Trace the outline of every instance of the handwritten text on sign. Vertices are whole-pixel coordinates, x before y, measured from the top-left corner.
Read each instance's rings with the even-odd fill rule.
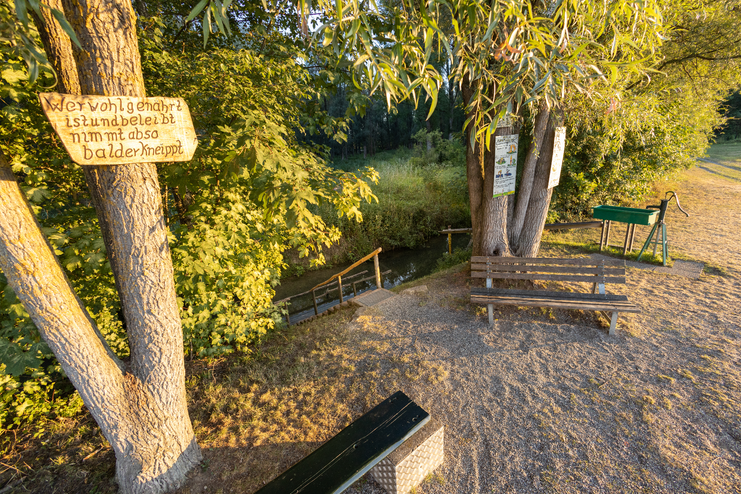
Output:
[[[39,97],[44,112],[62,141],[72,160],[81,165],[108,165],[134,163],[173,161],[187,161],[191,159],[198,144],[188,107],[183,98],[139,98],[112,96],[80,96],[55,93],[40,93]]]

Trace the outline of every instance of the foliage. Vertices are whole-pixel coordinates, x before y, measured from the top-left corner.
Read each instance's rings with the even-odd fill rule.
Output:
[[[429,131],[422,129],[413,136],[417,144],[414,149],[415,155],[409,162],[414,166],[427,166],[432,165],[465,167],[465,149],[462,143],[458,140],[443,139],[441,132],[439,130]],[[428,142],[430,147],[428,150]]]
[[[172,233],[170,240],[187,352],[203,356],[246,349],[280,321],[280,309],[272,305],[273,289],[283,268],[282,251],[293,246],[305,256],[313,252],[313,263],[323,263],[321,249],[338,240],[341,232],[310,210],[330,203],[337,215],[361,221],[360,202],[374,199],[369,185],[377,176],[371,169],[359,176],[328,167],[318,155],[321,151],[296,139],[305,128],[343,138],[343,121],[329,117],[317,107],[318,91],[311,86],[311,76],[291,56],[273,59],[233,47],[215,46],[207,52],[167,51],[172,40],[163,38],[173,31],[158,18],[142,19],[140,47],[149,94],[185,98],[191,109],[200,144],[192,162],[160,165],[159,170],[166,216]],[[125,357],[128,352],[125,329],[105,249],[80,168],[70,161],[40,110],[37,95],[41,87],[53,87],[53,75],[43,71],[34,84],[17,56],[4,62],[0,133],[2,150],[10,159],[18,178],[75,289],[115,353]],[[52,414],[57,401],[52,399],[55,382],[62,382],[64,376],[20,303],[6,284],[1,283],[0,347],[6,391],[24,388],[23,393],[7,394],[0,405],[1,428],[37,420],[40,414]]]
[[[650,190],[651,183],[672,173],[693,166],[696,158],[703,155],[713,134],[728,116],[721,116],[722,103],[728,92],[741,86],[741,48],[736,39],[741,28],[741,13],[727,5],[715,2],[692,1],[665,9],[669,35],[660,52],[663,58],[658,66],[663,72],[654,75],[648,83],[626,78],[622,83],[608,90],[595,85],[590,99],[578,94],[570,94],[564,99],[569,135],[560,185],[555,190],[549,221],[574,219],[591,216],[591,207],[600,204],[623,204],[643,199]]]
[[[15,0],[11,4],[10,0],[3,0],[0,4],[0,45],[2,45],[2,53],[12,59],[22,58],[28,69],[29,77],[32,82],[36,80],[41,70],[49,70],[49,64],[45,54],[39,46],[38,39],[38,33],[29,18],[33,15],[41,17],[41,9],[48,9],[67,35],[79,46],[79,42],[73,30],[61,12],[44,4],[37,0]]]
[[[311,86],[309,74],[291,59],[269,59],[247,50],[215,48],[196,54],[181,54],[161,50],[162,41],[151,35],[142,41],[149,93],[185,97],[196,127],[202,136],[193,161],[162,166],[162,172],[176,211],[171,227],[176,239],[172,247],[178,293],[183,307],[183,322],[187,349],[202,356],[244,349],[280,322],[280,315],[272,303],[273,289],[281,274],[283,250],[291,246],[318,265],[325,262],[321,250],[338,240],[341,232],[311,210],[326,203],[338,214],[354,221],[361,220],[360,201],[373,199],[369,185],[352,173],[331,169],[295,138],[302,128],[311,127],[342,138],[343,123],[311,107],[318,96]],[[376,174],[369,170],[365,177],[372,182]]]
[[[726,140],[733,140],[741,138],[741,92],[734,92],[724,103],[724,116],[726,119],[725,124],[717,130],[716,135],[719,139]]]
[[[363,216],[363,223],[352,222],[344,219],[330,220],[337,215],[328,207],[317,210],[321,215],[341,230],[346,251],[345,256],[353,260],[361,257],[379,246],[386,250],[397,248],[414,248],[424,244],[427,240],[449,225],[470,226],[470,215],[465,173],[465,168],[458,166],[433,164],[423,167],[414,165],[415,157],[410,155],[409,151],[401,150],[394,153],[381,153],[371,160],[360,162],[372,166],[379,174],[378,184],[373,187],[373,192],[378,198],[378,202],[361,204],[360,209]]]
[[[545,97],[551,103],[560,100],[567,89],[587,90],[590,79],[602,78],[616,83],[622,71],[642,72],[653,49],[660,44],[661,14],[655,2],[611,2],[599,3],[575,1],[548,2],[460,0],[453,3],[441,0],[425,0],[421,4],[404,1],[378,8],[375,3],[319,2],[326,19],[320,31],[324,45],[332,48],[336,55],[345,54],[354,59],[355,80],[372,89],[384,92],[389,103],[411,97],[417,102],[417,91],[422,89],[431,101],[430,114],[434,111],[442,78],[438,70],[430,63],[434,53],[444,54],[451,64],[450,75],[458,85],[465,83],[472,85],[473,93],[467,105],[468,120],[476,129],[471,138],[491,136],[509,101],[523,107]]]
[[[562,221],[590,217],[592,207],[601,204],[627,204],[641,200],[651,191],[651,184],[669,174],[693,166],[696,157],[704,153],[714,126],[720,122],[713,106],[689,97],[680,98],[672,102],[666,100],[658,102],[644,95],[622,101],[618,109],[610,111],[611,101],[599,105],[592,101],[573,99],[568,121],[570,132],[559,186],[555,188],[548,221]]]
[[[436,267],[436,271],[441,271],[448,268],[470,261],[472,252],[472,249],[468,248],[458,248],[453,250],[452,254],[445,252],[441,258],[437,262]]]

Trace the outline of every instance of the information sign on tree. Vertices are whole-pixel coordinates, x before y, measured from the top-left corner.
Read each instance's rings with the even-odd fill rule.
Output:
[[[496,136],[495,143],[495,169],[493,197],[508,195],[514,193],[516,181],[517,162],[518,150],[518,134],[509,135]]]

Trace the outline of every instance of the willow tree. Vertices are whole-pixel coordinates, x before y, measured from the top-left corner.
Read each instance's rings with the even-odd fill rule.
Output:
[[[351,60],[356,84],[385,93],[389,106],[406,98],[430,98],[432,114],[443,79],[430,60],[438,56],[447,57],[452,68],[450,76],[461,91],[466,105],[467,171],[473,231],[473,255],[507,255],[536,256],[552,190],[547,187],[554,131],[563,119],[559,103],[568,91],[594,92],[598,85],[602,90],[630,74],[644,74],[652,62],[662,38],[662,17],[658,0],[589,2],[578,0],[548,1],[504,0],[438,0],[373,2],[348,2],[324,0],[319,3],[325,20],[316,37],[340,59]],[[494,152],[493,136],[516,133],[526,114],[532,119],[533,132],[516,196],[493,197]]]
[[[0,268],[99,426],[115,453],[117,479],[122,493],[155,493],[171,491],[184,481],[186,473],[202,459],[187,411],[182,329],[176,296],[168,238],[156,168],[152,163],[91,167],[87,172],[88,184],[97,209],[126,324],[131,357],[127,363],[115,357],[74,291],[24,197],[5,156],[0,153]],[[69,57],[69,43],[57,55],[49,48],[64,35],[51,25],[62,15],[32,2],[16,1],[19,19],[27,21],[26,10],[34,10],[51,58],[74,70],[58,70],[65,90],[90,95],[145,97],[133,9],[127,0],[74,0],[63,4],[66,17],[79,41]]]

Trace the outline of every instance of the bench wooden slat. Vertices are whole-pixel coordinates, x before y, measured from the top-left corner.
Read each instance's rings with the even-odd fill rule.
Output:
[[[256,494],[283,494],[340,493],[357,480],[430,420],[430,415],[403,393],[399,391],[356,420],[319,448],[258,491]]]
[[[625,275],[625,268],[621,267],[598,267],[568,266],[543,266],[499,265],[471,264],[471,271],[487,271],[495,273],[500,272],[520,272],[522,271],[536,273],[560,273],[583,274],[601,274],[617,276],[621,275]]]
[[[596,300],[592,301],[569,299],[539,298],[535,297],[528,298],[522,297],[483,296],[479,296],[471,295],[471,301],[475,303],[520,306],[545,307],[567,309],[584,310],[628,312],[641,312],[641,309],[626,301],[602,301]]]
[[[471,287],[471,295],[480,296],[493,296],[516,297],[520,296],[529,297],[566,299],[596,300],[599,301],[629,301],[626,295],[605,294],[597,294],[573,292],[548,291],[544,290],[526,290]]]
[[[522,273],[472,272],[471,275],[472,278],[486,278],[507,279],[530,280],[570,281],[597,283],[625,283],[625,277],[593,276],[561,275],[546,275]]]
[[[549,258],[530,258],[508,257],[480,256],[471,256],[471,263],[488,263],[497,264],[541,264],[572,265],[590,265],[594,266],[602,264],[606,266],[625,266],[625,261],[613,259],[603,260],[597,260],[589,258],[575,258],[571,259]]]

